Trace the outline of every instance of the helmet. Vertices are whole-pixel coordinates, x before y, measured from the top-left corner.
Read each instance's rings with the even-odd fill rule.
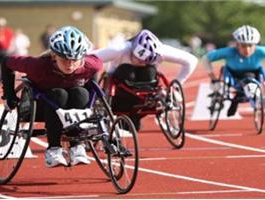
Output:
[[[49,41],[50,49],[58,55],[65,58],[70,59],[80,59],[84,57],[92,48],[92,44],[85,35],[84,33],[83,33],[78,29],[74,27],[70,26],[65,26],[54,32],[51,36]]]
[[[140,60],[144,61],[148,64],[152,64],[153,63],[157,60],[159,55],[158,52],[159,49],[161,45],[161,43],[157,37],[152,33],[148,30],[142,30],[134,39],[132,44],[132,48],[134,56],[138,58]]]
[[[239,43],[254,44],[258,44],[260,41],[260,36],[261,38],[259,31],[255,28],[248,25],[244,25],[240,27],[233,32],[233,36],[235,40]]]

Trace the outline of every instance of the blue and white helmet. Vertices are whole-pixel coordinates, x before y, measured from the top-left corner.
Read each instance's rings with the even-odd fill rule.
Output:
[[[244,25],[238,28],[233,32],[233,36],[235,40],[239,43],[248,44],[258,44],[260,41],[261,36],[260,35],[259,31],[255,28],[251,26],[247,25]]]
[[[152,64],[156,62],[159,56],[159,55],[158,51],[161,45],[161,43],[157,37],[151,32],[148,30],[144,29],[139,33],[138,34],[133,41],[132,46],[133,55],[140,60],[146,62],[146,64]]]
[[[71,26],[65,26],[54,32],[51,36],[49,41],[50,49],[58,55],[64,58],[71,59],[75,60],[83,58],[92,48],[93,46],[92,44],[86,36],[86,35],[76,28]]]

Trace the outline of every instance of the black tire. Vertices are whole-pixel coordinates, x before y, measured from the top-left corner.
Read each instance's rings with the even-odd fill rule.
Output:
[[[99,129],[99,135],[95,135],[93,139],[89,143],[93,155],[96,161],[100,168],[107,177],[110,177],[110,174],[107,162],[108,160],[107,155],[105,151],[101,136],[103,130],[101,130],[102,128],[107,129],[103,131],[105,131],[110,132],[112,125],[114,121],[114,116],[112,111],[107,101],[104,96],[103,96],[99,94],[95,96],[95,104],[93,107],[93,112],[96,117],[100,120],[102,119],[103,124],[97,124],[98,128],[100,126],[102,127]]]
[[[223,99],[223,95],[219,92],[215,92],[211,94],[211,99],[209,108],[210,112],[209,129],[209,130],[213,131],[216,127],[218,122],[221,111],[224,105]]]
[[[255,105],[254,106],[253,111],[254,119],[254,123],[257,133],[258,134],[262,133],[264,120],[264,107],[263,103],[264,101],[262,87],[260,85],[256,85],[258,86],[255,93],[254,99],[253,101]]]
[[[227,93],[225,92],[229,93],[228,88],[229,87],[225,84],[223,72],[225,68],[221,68],[219,76],[219,85],[221,86],[218,91],[215,91],[211,94],[208,96],[211,98],[209,108],[210,115],[209,126],[209,130],[213,131],[216,127],[219,120],[220,114],[224,106],[224,95]]]
[[[11,111],[4,110],[0,122],[0,136],[4,137],[6,141],[1,143],[0,148],[0,158],[1,162],[0,169],[0,184],[6,184],[14,177],[18,170],[21,165],[27,151],[32,133],[33,125],[35,119],[36,109],[36,103],[33,99],[31,88],[20,85],[18,90],[16,90],[17,95],[20,99],[17,107]]]
[[[136,181],[137,176],[138,172],[139,160],[139,151],[137,135],[135,128],[131,120],[126,116],[122,115],[117,118],[114,122],[110,134],[110,140],[112,144],[115,144],[116,149],[116,153],[108,155],[109,166],[110,170],[111,179],[115,187],[119,193],[124,194],[130,191],[133,187]]]
[[[179,81],[177,80],[173,80],[170,84],[167,91],[166,105],[164,110],[163,112],[156,115],[159,125],[168,142],[175,148],[179,149],[184,146],[185,138],[184,121],[185,123],[185,99],[183,90],[181,85]]]
[[[184,127],[181,132],[178,133],[177,137],[175,136],[172,137],[172,133],[168,132],[168,129],[165,120],[165,113],[161,113],[157,115],[156,116],[157,120],[161,130],[169,143],[173,146],[173,148],[179,149],[183,147],[185,143],[185,132]]]

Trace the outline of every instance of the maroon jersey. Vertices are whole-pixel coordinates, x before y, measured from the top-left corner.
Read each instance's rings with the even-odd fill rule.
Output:
[[[33,82],[36,87],[42,90],[48,90],[54,88],[69,88],[77,86],[83,86],[87,81],[91,80],[98,71],[102,69],[103,65],[102,61],[97,57],[93,55],[87,55],[85,58],[85,62],[83,66],[74,71],[73,73],[68,75],[62,73],[57,69],[55,61],[52,60],[51,56],[34,57],[26,56],[28,57],[18,56],[10,56],[6,61],[6,67],[10,68],[11,70],[26,73],[28,78]]]

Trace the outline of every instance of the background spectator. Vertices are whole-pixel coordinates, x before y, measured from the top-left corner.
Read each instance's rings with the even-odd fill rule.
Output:
[[[11,49],[12,54],[23,55],[28,55],[28,49],[30,46],[30,40],[28,36],[24,33],[23,33],[22,29],[17,29],[15,33],[15,35],[12,45],[12,51]]]
[[[10,51],[11,46],[13,38],[14,38],[14,34],[12,29],[11,28],[6,26],[7,22],[6,18],[0,17],[0,59],[4,56],[8,54]]]
[[[41,35],[40,39],[41,41],[42,49],[45,50],[49,49],[49,39],[52,33],[54,33],[55,29],[56,30],[55,26],[54,26],[50,24],[48,24],[45,29],[45,30]]]

